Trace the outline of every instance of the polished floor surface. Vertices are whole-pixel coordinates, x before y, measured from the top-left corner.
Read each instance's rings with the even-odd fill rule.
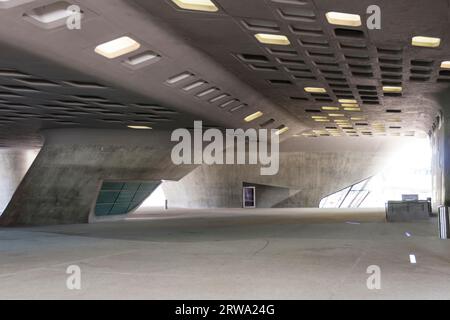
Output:
[[[370,210],[366,212],[305,210],[215,210],[152,212],[136,215],[126,221],[95,223],[97,224],[11,229],[0,229],[0,299],[238,299],[450,299],[450,241],[438,240],[436,221],[413,223],[384,223],[381,210]],[[67,266],[78,265],[81,270],[81,290],[68,290],[67,285]],[[381,268],[381,290],[367,289],[367,268],[373,264]],[[416,264],[411,264],[410,255],[415,255]]]

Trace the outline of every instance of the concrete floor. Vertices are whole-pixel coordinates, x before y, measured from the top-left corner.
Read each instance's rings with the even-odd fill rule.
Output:
[[[0,229],[0,299],[98,299],[385,299],[450,299],[450,241],[439,241],[436,236],[436,221],[414,223],[356,222],[358,216],[367,221],[382,221],[380,211],[369,211],[363,215],[345,211],[334,212],[333,223],[329,223],[330,212],[324,214],[321,220],[319,210],[254,211],[232,210],[199,211],[195,214],[191,211],[170,211],[163,214],[152,213],[136,216],[136,220],[80,225],[16,229]],[[66,288],[66,268],[70,265],[79,265],[82,272],[82,290],[72,292]],[[367,290],[366,281],[369,276],[366,272],[369,265],[379,265],[382,273],[382,290]],[[416,254],[417,264],[410,264],[409,254]],[[319,217],[310,220],[313,213]]]

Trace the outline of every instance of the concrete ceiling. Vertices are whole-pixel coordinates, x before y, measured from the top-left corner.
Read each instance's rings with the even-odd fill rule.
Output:
[[[211,13],[179,9],[171,0],[69,0],[66,4],[78,4],[84,12],[81,30],[68,30],[64,24],[44,28],[23,17],[33,9],[58,2],[54,0],[11,0],[12,8],[0,3],[0,145],[40,144],[38,133],[41,129],[58,128],[78,128],[127,129],[127,125],[149,125],[158,129],[190,127],[194,119],[204,121],[207,126],[234,128],[260,127],[263,123],[269,128],[290,127],[284,138],[305,134],[327,136],[334,127],[343,136],[419,136],[429,132],[441,109],[434,96],[449,86],[450,71],[440,69],[440,62],[450,60],[449,1],[393,0],[376,1],[372,0],[213,0],[220,11]],[[127,34],[142,44],[140,50],[110,61],[94,52],[96,46]],[[363,27],[341,27],[330,25],[324,15],[330,11],[358,14],[363,18]],[[289,38],[291,46],[264,46],[253,37],[257,33],[283,34]],[[375,4],[380,6],[382,14],[382,30],[368,30],[365,24],[367,6]],[[138,68],[126,67],[123,62],[130,57],[150,51],[160,56],[155,62]],[[419,35],[442,38],[439,49],[411,47],[411,37]],[[348,112],[341,109],[338,99],[357,99],[362,112]],[[338,127],[329,113],[343,114],[350,122],[347,132]],[[384,95],[382,85],[403,86],[402,95]],[[243,121],[244,117],[260,110],[265,116],[249,124]],[[309,86],[326,88],[327,94],[311,95],[303,90]],[[167,81],[186,72],[192,76],[172,85]],[[311,116],[324,116],[330,122],[315,122]],[[323,111],[322,106],[340,107],[339,111]],[[188,90],[193,83],[203,84]]]

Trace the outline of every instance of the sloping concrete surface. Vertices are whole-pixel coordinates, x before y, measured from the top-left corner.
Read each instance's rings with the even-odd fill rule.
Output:
[[[228,214],[224,211],[214,213],[200,212],[194,216],[189,213],[174,213],[171,218],[151,217],[144,220],[20,229],[0,229],[0,299],[237,299],[432,299],[450,299],[450,242],[437,240],[435,221],[416,223],[364,223],[348,222],[330,223],[325,220],[316,224],[307,223],[302,215],[280,215],[275,211],[263,218],[246,211]],[[79,265],[82,271],[82,290],[70,291],[66,287],[68,265]],[[369,275],[365,272],[370,265],[380,265],[382,278],[382,290],[367,290],[366,282]],[[409,260],[409,254],[416,254],[417,264],[413,265]]]

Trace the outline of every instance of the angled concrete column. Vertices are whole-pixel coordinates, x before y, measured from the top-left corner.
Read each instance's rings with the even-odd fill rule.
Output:
[[[178,180],[191,171],[194,167],[173,165],[170,157],[171,149],[170,136],[168,132],[119,130],[55,130],[45,132],[45,144],[31,168],[15,193],[11,202],[0,219],[0,225],[6,226],[23,225],[37,225],[87,223],[101,184],[102,180],[131,181],[161,180],[163,179]]]
[[[448,133],[446,133],[448,125],[443,117],[436,121],[434,130],[431,135],[433,151],[432,166],[432,202],[433,212],[437,213],[439,206],[443,206],[446,202],[448,206],[448,197],[446,194],[446,183],[448,183],[448,179],[446,179],[446,175],[448,175],[448,168],[447,164],[448,162],[445,150],[446,150],[446,145],[448,138],[446,138]]]
[[[6,208],[14,193],[35,159],[39,151],[38,149],[8,149],[0,149],[0,215]]]
[[[432,129],[430,133],[433,151],[432,168],[432,202],[433,212],[437,214],[439,206],[450,206],[450,90],[446,90],[438,94],[438,101],[442,107],[440,116],[436,118]]]

